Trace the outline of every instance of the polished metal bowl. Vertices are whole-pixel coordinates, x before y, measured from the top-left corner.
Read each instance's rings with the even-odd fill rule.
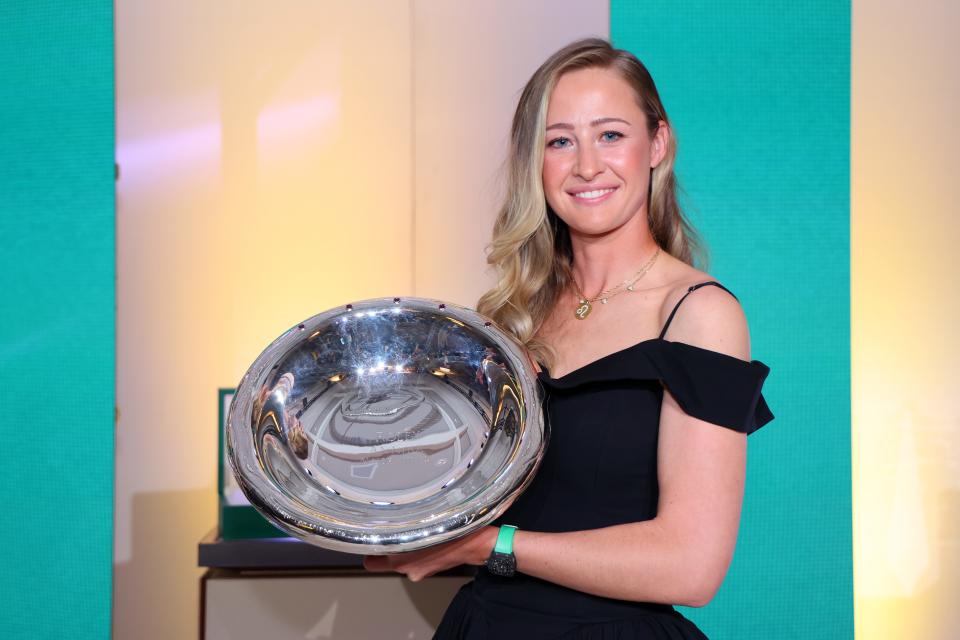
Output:
[[[281,530],[320,547],[362,555],[409,551],[448,541],[474,531],[495,519],[529,483],[542,457],[546,436],[536,375],[521,345],[472,309],[420,298],[385,298],[364,301],[326,311],[288,330],[265,349],[242,378],[232,403],[227,424],[228,455],[239,483],[252,505]]]

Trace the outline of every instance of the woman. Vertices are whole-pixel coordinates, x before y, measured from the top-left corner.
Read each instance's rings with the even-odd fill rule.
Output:
[[[482,566],[475,580],[457,593],[437,632],[437,638],[704,638],[704,634],[670,605],[704,606],[718,590],[734,553],[744,486],[746,435],[773,419],[759,391],[769,369],[750,360],[747,323],[735,297],[691,264],[697,249],[691,228],[678,208],[673,164],[676,147],[669,122],[649,73],[635,57],[595,38],[572,43],[552,56],[530,79],[520,98],[512,127],[508,195],[495,225],[489,260],[500,271],[500,283],[481,298],[478,308],[523,342],[538,362],[552,437],[534,482],[494,525],[451,543],[403,555],[366,559],[368,569],[400,571],[415,580],[464,563]]]

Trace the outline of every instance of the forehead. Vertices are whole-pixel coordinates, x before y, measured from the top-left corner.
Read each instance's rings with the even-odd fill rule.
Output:
[[[632,114],[635,118],[641,111],[632,88],[617,72],[609,69],[588,68],[567,72],[559,78],[549,98],[547,113],[548,125],[557,121],[569,122],[580,120],[590,120],[601,117],[624,117]]]

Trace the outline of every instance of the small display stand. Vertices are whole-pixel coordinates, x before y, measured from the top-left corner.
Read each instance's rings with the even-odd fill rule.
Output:
[[[362,568],[362,556],[329,551],[292,538],[260,538],[223,540],[214,529],[199,543],[199,565],[207,569],[200,579],[199,640],[300,640],[304,638],[402,638],[408,640],[426,640],[431,638],[447,606],[458,590],[473,574],[472,568],[464,567],[415,583],[396,573],[368,573]]]

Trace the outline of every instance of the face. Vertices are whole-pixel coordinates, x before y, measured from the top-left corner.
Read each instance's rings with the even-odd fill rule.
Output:
[[[663,158],[669,133],[665,122],[651,137],[645,115],[637,103],[633,89],[613,70],[588,68],[567,73],[560,77],[549,99],[542,179],[547,202],[574,234],[601,235],[631,224],[647,224],[646,211],[650,172]]]

